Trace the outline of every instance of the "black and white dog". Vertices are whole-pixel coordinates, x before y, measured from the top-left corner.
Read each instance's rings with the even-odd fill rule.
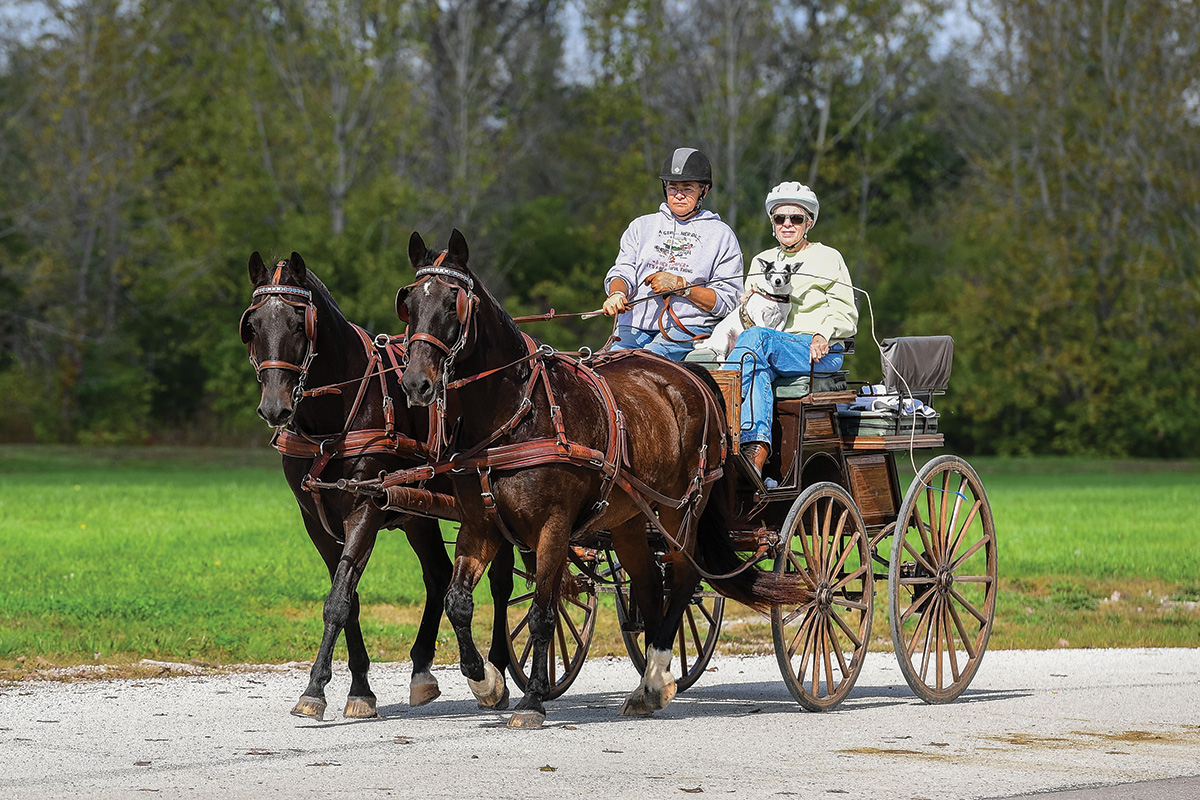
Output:
[[[738,337],[747,328],[756,326],[782,330],[788,317],[791,303],[790,297],[792,273],[802,268],[802,263],[790,265],[760,259],[762,279],[761,283],[743,294],[738,306],[716,325],[705,347],[715,352],[719,360],[725,360]]]

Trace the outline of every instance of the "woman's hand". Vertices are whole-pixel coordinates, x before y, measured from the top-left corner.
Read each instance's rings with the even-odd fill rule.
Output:
[[[609,316],[613,316],[622,312],[628,308],[628,302],[626,294],[621,291],[615,291],[605,301],[602,307],[603,312]]]
[[[652,291],[656,294],[662,294],[679,292],[687,288],[688,284],[686,280],[681,276],[663,271],[659,271],[646,278],[644,282],[651,287]]]
[[[813,335],[810,347],[810,362],[814,363],[822,358],[829,353],[830,349],[829,344],[825,337],[819,333]]]

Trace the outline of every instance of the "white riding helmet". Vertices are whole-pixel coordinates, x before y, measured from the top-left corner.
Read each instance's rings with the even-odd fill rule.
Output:
[[[812,217],[814,226],[819,213],[819,202],[813,190],[804,184],[793,181],[788,181],[779,184],[771,189],[767,196],[765,206],[769,218],[777,206],[785,204],[796,204],[806,209]]]

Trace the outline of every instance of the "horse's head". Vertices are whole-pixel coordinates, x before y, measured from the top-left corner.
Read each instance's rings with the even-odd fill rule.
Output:
[[[439,383],[445,381],[457,358],[468,356],[473,345],[472,317],[479,300],[475,292],[476,280],[467,267],[468,255],[467,242],[456,228],[451,235],[447,249],[443,252],[429,251],[418,232],[412,233],[409,244],[409,260],[416,273],[416,281],[398,291],[396,302],[397,316],[408,324],[407,335],[409,362],[401,382],[410,406],[428,406],[433,403]]]
[[[268,268],[256,250],[249,259],[249,276],[254,288],[250,305],[242,315],[240,326],[242,341],[247,344],[250,359],[262,388],[257,414],[273,426],[284,425],[291,419],[307,378],[309,366],[316,354],[317,312],[312,290],[306,286],[307,271],[303,259],[295,252],[288,258]]]

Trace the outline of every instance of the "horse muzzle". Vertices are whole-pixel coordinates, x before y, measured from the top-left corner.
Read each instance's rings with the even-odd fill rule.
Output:
[[[291,420],[295,410],[295,402],[294,393],[283,382],[268,380],[263,383],[261,399],[257,409],[257,414],[272,427],[278,427],[286,424]]]
[[[436,396],[436,381],[433,376],[423,370],[415,370],[411,366],[405,371],[400,385],[404,390],[408,407],[427,407],[433,404]]]

